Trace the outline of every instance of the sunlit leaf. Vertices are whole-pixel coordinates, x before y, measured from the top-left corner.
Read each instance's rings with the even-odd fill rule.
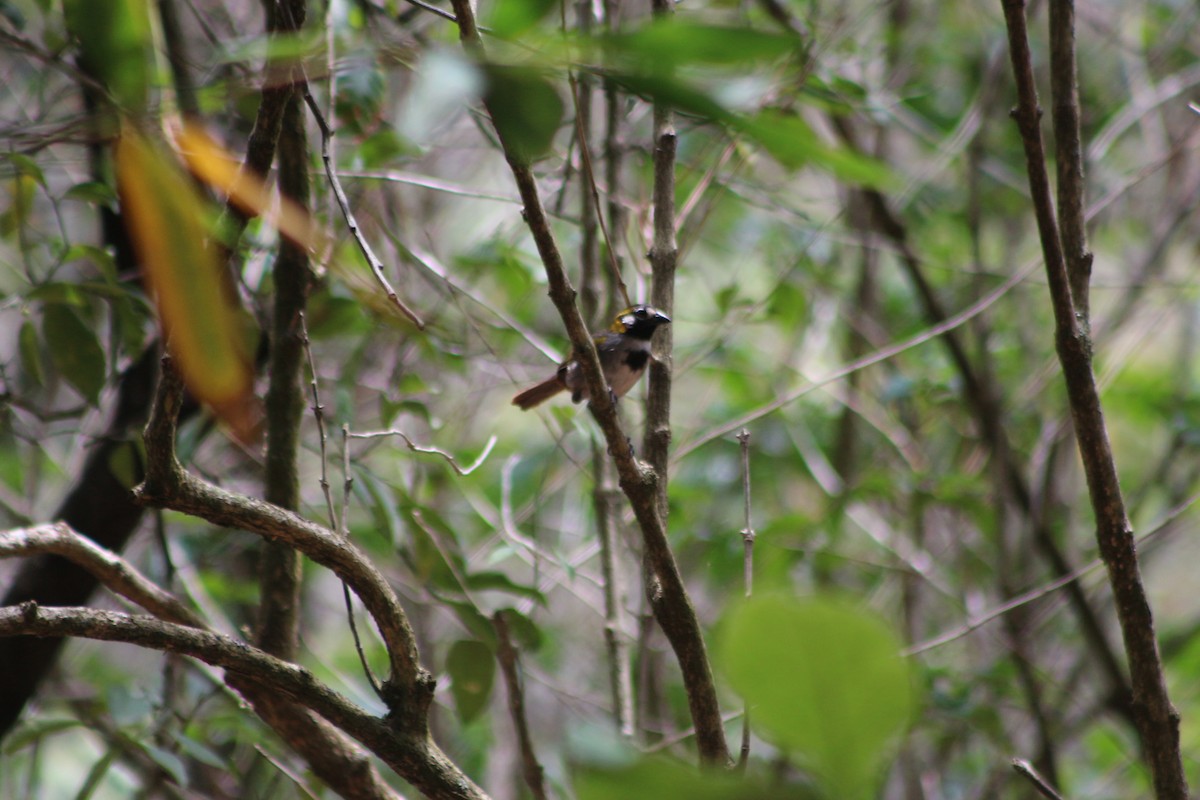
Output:
[[[446,668],[451,678],[451,691],[459,717],[466,723],[474,719],[487,707],[495,674],[495,660],[490,648],[482,642],[475,640],[461,640],[454,643],[447,654]]]
[[[889,746],[911,719],[915,702],[908,662],[900,656],[900,642],[888,625],[872,614],[845,603],[820,599],[799,600],[781,595],[764,595],[735,606],[723,619],[718,646],[719,660],[731,682],[749,703],[754,728],[783,749],[796,753],[826,788],[828,796],[848,800],[873,796]]]
[[[223,281],[222,268],[215,246],[206,241],[203,202],[186,175],[173,161],[130,128],[118,140],[116,151],[118,186],[125,220],[156,303],[172,354],[189,389],[196,397],[213,408],[241,439],[251,438],[255,423],[250,360],[235,308]]]
[[[23,173],[18,173],[11,179],[4,182],[4,188],[8,196],[9,201],[6,208],[0,215],[0,235],[7,236],[12,235],[27,223],[32,209],[39,181],[36,177]]]
[[[262,179],[241,168],[240,162],[235,159],[197,124],[185,123],[175,135],[176,144],[189,169],[201,180],[229,198],[250,216],[261,216],[283,235],[302,247],[314,252],[321,248],[322,238],[317,227],[304,209],[288,198],[276,196]]]

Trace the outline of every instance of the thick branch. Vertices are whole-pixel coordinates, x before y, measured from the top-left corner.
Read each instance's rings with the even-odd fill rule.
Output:
[[[1091,361],[1091,344],[1073,299],[1067,261],[1055,222],[1039,125],[1039,113],[1023,0],[1003,0],[1018,101],[1014,114],[1023,140],[1032,198],[1039,228],[1056,326],[1056,347],[1067,387],[1072,418],[1095,517],[1100,554],[1107,567],[1131,672],[1134,715],[1153,778],[1157,799],[1183,800],[1188,794],[1180,750],[1178,714],[1170,704],[1157,645],[1151,609],[1141,579],[1132,530],[1118,480]],[[1074,15],[1059,11],[1055,37],[1075,36],[1060,27]],[[1056,97],[1054,103],[1077,103],[1077,91],[1072,88],[1068,97]],[[1051,48],[1073,53],[1073,44],[1059,41]],[[1081,174],[1070,184],[1082,193]],[[1079,117],[1077,108],[1063,117]],[[1056,91],[1065,88],[1056,82]]]
[[[319,776],[343,797],[355,800],[394,800],[398,796],[383,780],[366,752],[343,733],[307,709],[278,694],[268,685],[260,684],[232,672],[227,675],[228,682],[249,700],[261,717],[305,758]],[[77,533],[63,522],[0,532],[0,558],[52,554],[65,558],[86,571],[111,591],[142,607],[161,620],[193,628],[207,629],[206,622],[175,597],[146,578],[124,559]]]
[[[46,554],[58,555],[81,567],[111,591],[143,608],[160,619],[185,626],[200,628],[207,627],[203,620],[174,596],[147,579],[120,556],[76,532],[65,521],[26,528],[19,528],[0,532],[0,558]]]
[[[268,387],[266,401],[267,446],[264,479],[264,499],[278,506],[295,512],[299,504],[298,442],[303,400],[300,382],[303,352],[299,328],[308,289],[309,263],[306,249],[284,237],[273,268],[275,286]],[[260,601],[257,643],[267,651],[282,658],[293,659],[298,645],[302,571],[300,556],[287,545],[266,543],[260,557]],[[280,192],[303,209],[308,206],[309,194],[307,138],[304,130],[301,99],[295,90],[285,110],[278,150]]]
[[[278,659],[243,642],[215,633],[165,622],[154,618],[81,608],[42,608],[32,602],[0,609],[0,638],[19,635],[86,638],[135,644],[146,648],[190,656],[266,687],[311,710],[362,743],[398,773],[429,797],[486,800],[486,795],[459,771],[427,737],[397,730],[395,726],[366,712],[316,679],[308,670]]]
[[[217,525],[244,529],[273,541],[283,541],[334,572],[355,591],[378,626],[388,652],[392,673],[385,691],[390,708],[400,723],[424,726],[433,688],[433,678],[420,667],[415,637],[395,593],[369,559],[350,542],[323,527],[277,506],[214,486],[187,473],[176,460],[174,450],[175,418],[182,389],[180,380],[169,359],[165,359],[159,397],[146,430],[147,480],[134,491],[139,502],[191,514]]]

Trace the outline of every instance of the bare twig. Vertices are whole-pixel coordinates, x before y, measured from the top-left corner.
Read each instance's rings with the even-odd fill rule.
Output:
[[[254,705],[255,710],[308,760],[314,771],[347,798],[394,800],[398,797],[386,784],[364,751],[343,733],[281,695],[270,683],[261,683],[230,673],[226,680]],[[0,533],[0,557],[54,553],[70,560],[85,569],[113,592],[135,603],[164,621],[208,631],[206,621],[169,593],[155,585],[117,555],[72,530],[63,522],[26,529],[17,529]]]
[[[310,391],[312,399],[311,409],[316,422],[318,433],[320,469],[319,482],[325,500],[330,529],[346,537],[348,523],[346,517],[348,501],[343,505],[343,518],[339,521],[332,498],[327,466],[327,438],[325,424],[324,406],[320,403],[318,378],[304,315],[301,311],[299,318],[300,332],[310,371]],[[362,669],[376,695],[382,698],[381,688],[367,660],[353,610],[353,604],[349,586],[343,581],[343,597],[349,626]],[[345,454],[345,439],[343,439],[343,451]]]
[[[350,439],[368,439],[384,437],[399,437],[410,451],[418,453],[437,455],[447,462],[457,475],[464,477],[469,475],[484,463],[498,441],[495,435],[490,436],[483,450],[468,467],[460,467],[455,456],[438,448],[421,446],[413,442],[404,432],[397,429],[391,429],[386,431],[381,431],[357,433],[351,432],[347,434]]]
[[[362,232],[350,206],[337,174],[330,151],[330,145],[333,133],[319,107],[305,83],[303,89],[304,98],[310,109],[321,133],[322,139],[321,153],[327,177],[347,226],[374,276],[390,302],[419,329],[424,330],[424,321],[401,300],[384,273],[384,267]]]
[[[744,596],[748,598],[752,596],[753,588],[753,552],[756,535],[751,522],[751,495],[749,445],[751,435],[748,429],[744,429],[736,436],[740,444],[742,469],[744,505],[744,526],[740,533],[743,543]],[[748,761],[751,744],[749,703],[744,704],[742,736],[738,764],[738,768],[744,770]]]
[[[582,169],[587,185],[582,190],[592,197],[592,209],[598,209],[600,205],[600,197],[591,158],[588,133],[584,124],[584,116],[580,112],[581,106],[578,86],[574,73],[569,73],[569,82],[575,113],[577,139],[579,143]],[[608,262],[613,280],[623,299],[625,306],[632,306],[627,286],[622,277],[613,242],[603,215],[595,213],[594,218],[598,222],[605,242]]]
[[[1037,771],[1029,761],[1018,758],[1012,758],[1011,763],[1014,770],[1029,780],[1040,794],[1051,800],[1064,800],[1063,796],[1054,789]]]
[[[524,691],[519,671],[518,654],[511,640],[507,624],[502,609],[493,615],[492,620],[497,636],[497,647],[496,654],[506,686],[510,714],[516,731],[522,763],[524,780],[535,800],[546,800],[547,795],[544,784],[544,771],[534,751],[524,707]]]
[[[1132,530],[1121,491],[1092,366],[1092,343],[1081,315],[1086,313],[1086,299],[1073,296],[1077,291],[1086,292],[1087,283],[1079,274],[1087,251],[1077,238],[1071,240],[1069,257],[1055,219],[1039,123],[1040,117],[1023,0],[1002,0],[1018,100],[1014,114],[1025,150],[1028,178],[1040,236],[1055,324],[1055,343],[1067,388],[1073,423],[1095,517],[1097,542],[1108,571],[1129,664],[1133,694],[1133,713],[1159,800],[1183,800],[1188,794],[1180,749],[1178,712],[1171,705],[1162,668],[1150,605],[1141,579]],[[1069,65],[1057,59],[1054,68],[1071,73],[1052,78],[1053,104],[1078,104],[1073,55],[1068,55]],[[1060,172],[1060,180],[1067,180],[1075,202],[1081,202],[1083,191],[1081,165]],[[1072,13],[1056,12],[1051,37],[1074,37]],[[1052,44],[1052,50],[1073,54],[1073,43]],[[1063,113],[1064,125],[1077,124],[1078,111]]]

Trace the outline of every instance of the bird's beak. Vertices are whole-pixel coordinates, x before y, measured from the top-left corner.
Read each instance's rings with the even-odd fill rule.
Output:
[[[670,323],[672,319],[665,314],[659,311],[655,311],[655,321],[660,324],[665,323]]]

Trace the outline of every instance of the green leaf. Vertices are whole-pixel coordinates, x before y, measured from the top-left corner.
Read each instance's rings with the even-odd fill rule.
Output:
[[[29,176],[35,180],[38,184],[44,188],[46,187],[46,182],[44,174],[41,168],[33,158],[20,153],[11,152],[3,155],[13,166],[18,174]]]
[[[732,123],[735,119],[735,115],[711,97],[710,93],[672,76],[632,72],[624,73],[613,72],[607,76],[615,83],[630,93],[655,101],[668,104],[680,112],[696,115],[721,123]]]
[[[813,793],[803,787],[782,785],[778,780],[767,781],[756,775],[745,776],[715,769],[697,768],[661,758],[648,758],[632,764],[583,768],[575,777],[575,786],[579,800],[657,800],[661,798],[686,798],[690,800],[798,800],[814,798]]]
[[[484,66],[486,82],[484,100],[499,135],[512,157],[521,163],[528,164],[548,154],[564,113],[563,101],[553,84],[536,69],[493,64]]]
[[[71,307],[58,303],[45,306],[42,323],[43,335],[55,366],[69,383],[92,405],[96,405],[105,381],[106,369],[104,352],[93,330],[86,325]]]
[[[492,13],[487,21],[493,35],[502,38],[514,38],[527,31],[539,22],[551,11],[557,7],[555,0],[500,0],[492,4]]]
[[[143,478],[143,454],[139,450],[140,439],[136,442],[132,440],[121,443],[111,451],[108,461],[109,470],[121,485],[130,490],[141,482]]]
[[[887,749],[912,718],[915,702],[909,664],[900,655],[900,641],[884,621],[846,603],[823,599],[800,600],[781,595],[764,595],[735,606],[723,619],[717,652],[728,679],[749,703],[752,725],[781,748],[799,753],[830,796],[848,800],[872,797],[878,783]]]
[[[611,60],[618,64],[632,62],[663,71],[683,65],[736,65],[774,60],[798,52],[804,43],[796,37],[739,26],[732,27],[706,24],[673,18],[658,19],[631,32],[604,36],[599,39]]]
[[[504,619],[508,626],[510,634],[522,650],[532,652],[540,649],[543,639],[541,631],[535,622],[526,615],[512,608],[506,608],[498,612],[504,614]]]
[[[465,582],[468,588],[474,591],[491,590],[501,591],[531,599],[544,606],[546,602],[545,595],[534,587],[519,584],[503,573],[490,571],[483,571],[466,575]]]
[[[90,74],[101,76],[119,105],[129,113],[139,114],[146,108],[153,67],[150,60],[152,34],[147,0],[64,0],[64,14],[68,31],[80,42],[83,63]]]
[[[447,655],[446,668],[451,677],[451,691],[460,719],[465,723],[472,721],[486,708],[494,680],[495,662],[492,651],[485,643],[475,640],[459,640],[452,645]]]
[[[18,339],[21,362],[24,372],[35,384],[40,386],[44,384],[44,373],[36,328],[31,322],[25,320],[20,329]]]
[[[894,183],[894,177],[885,165],[875,160],[841,148],[828,146],[821,141],[804,120],[797,116],[767,109],[751,117],[739,117],[733,126],[766,149],[778,162],[792,170],[810,164],[826,170],[845,181],[872,187],[884,188]]]
[[[75,200],[113,209],[117,207],[117,195],[112,187],[102,182],[94,181],[86,181],[74,185],[63,194],[64,199]]]

